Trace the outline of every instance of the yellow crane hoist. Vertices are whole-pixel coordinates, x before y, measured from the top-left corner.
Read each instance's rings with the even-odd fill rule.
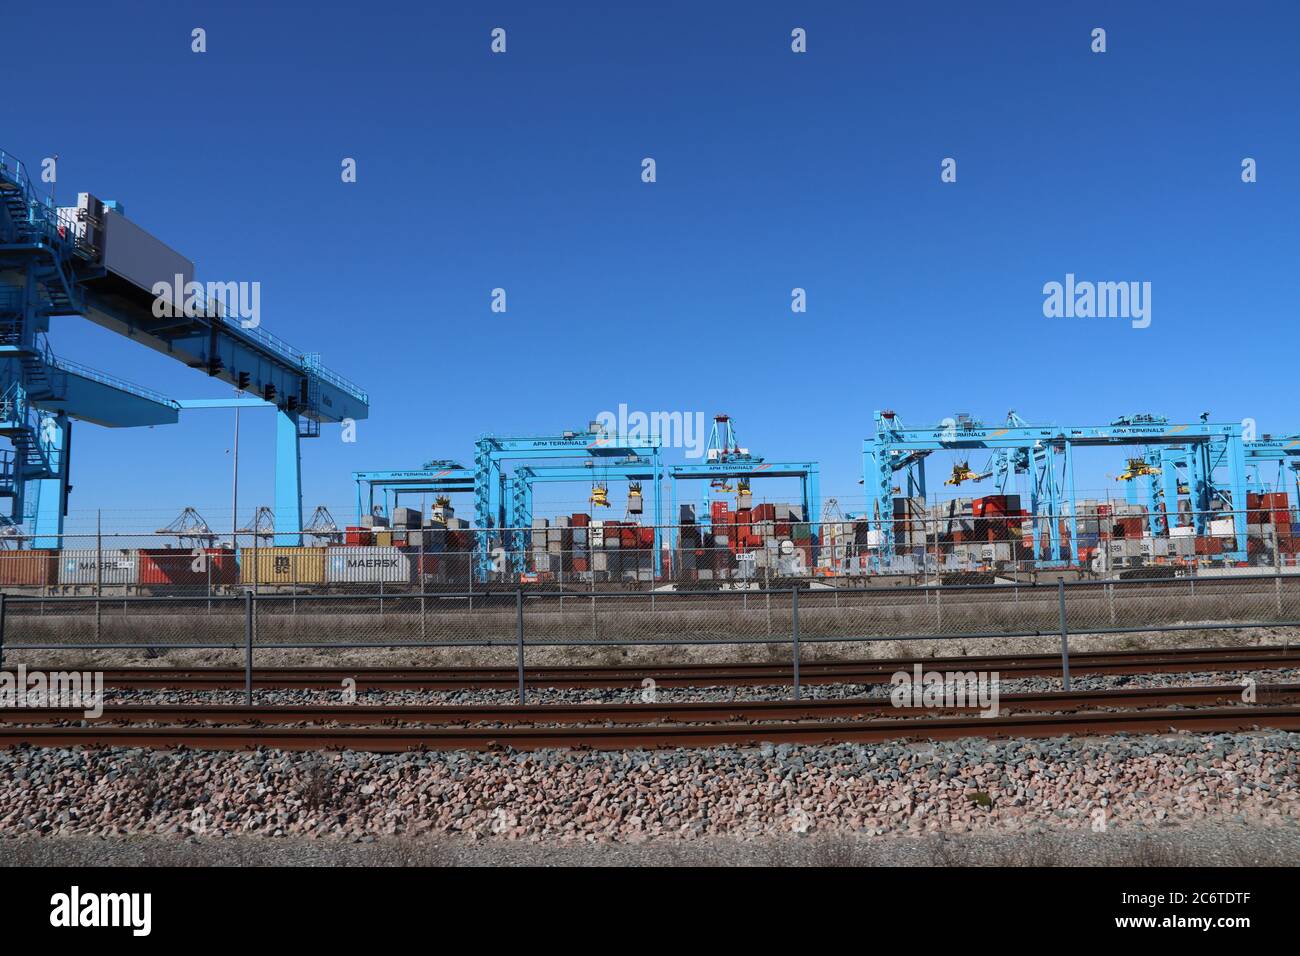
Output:
[[[449,497],[444,495],[440,495],[435,498],[434,506],[432,510],[431,517],[433,523],[439,525],[446,525],[449,511],[451,506],[451,502]]]
[[[1141,477],[1158,475],[1162,473],[1160,468],[1151,466],[1144,457],[1128,458],[1126,469],[1119,475],[1115,477],[1117,481],[1130,481]]]
[[[737,504],[737,508],[741,509],[750,507],[752,502],[750,483],[748,479],[738,479],[736,484]]]
[[[643,499],[640,482],[631,482],[629,486],[627,504],[627,512],[631,515],[640,515],[643,511]]]
[[[978,480],[978,475],[971,470],[967,461],[954,463],[951,476],[944,481],[945,485],[959,485],[967,481]]]
[[[607,486],[601,485],[593,485],[590,498],[590,502],[593,507],[609,507],[608,494],[608,490]]]

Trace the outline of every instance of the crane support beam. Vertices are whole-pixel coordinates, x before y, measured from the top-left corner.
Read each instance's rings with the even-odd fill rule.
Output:
[[[39,549],[59,549],[64,547],[62,536],[70,489],[69,478],[69,465],[71,446],[71,423],[65,414],[43,417],[41,430],[42,442],[51,461],[57,462],[57,474],[51,477],[27,481],[25,496],[31,511],[29,518],[33,534],[32,547]]]
[[[299,421],[297,413],[277,408],[276,417],[275,505],[274,515],[276,531],[273,542],[278,546],[297,546],[301,544],[301,532],[303,525],[301,495],[301,471]]]

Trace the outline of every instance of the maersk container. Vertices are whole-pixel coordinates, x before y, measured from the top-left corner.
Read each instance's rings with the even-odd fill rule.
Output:
[[[132,585],[138,582],[138,552],[134,549],[74,549],[61,551],[58,561],[58,584],[63,585]]]
[[[326,583],[406,583],[412,581],[413,569],[409,554],[396,547],[332,547],[327,550],[325,565]]]

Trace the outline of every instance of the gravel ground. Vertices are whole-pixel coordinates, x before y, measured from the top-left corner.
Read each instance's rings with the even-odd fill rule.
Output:
[[[314,838],[367,842],[393,838],[553,844],[630,844],[734,838],[760,840],[796,834],[832,839],[945,834],[992,836],[1011,833],[1158,830],[1205,824],[1300,830],[1300,733],[1262,733],[993,741],[977,739],[919,744],[804,746],[617,752],[456,752],[387,754],[44,749],[23,748],[0,752],[0,845],[9,837],[161,835],[171,839]]]
[[[0,840],[0,866],[555,866],[957,866],[1053,866],[1226,867],[1300,865],[1300,829],[1201,824],[1155,830],[1111,830],[1107,832],[1042,830],[981,836],[898,837],[789,835],[755,839],[707,838],[694,841],[652,841],[644,843],[558,844],[436,838],[410,839],[384,838],[368,843],[339,840],[237,836],[222,838],[143,836],[109,838],[70,836]]]
[[[578,642],[571,646],[530,646],[527,651],[528,666],[598,666],[736,662],[789,663],[791,652],[790,642],[735,644],[666,645],[647,642],[643,644],[623,645]],[[388,667],[515,666],[515,647],[511,644],[486,648],[465,647],[320,649],[257,648],[254,659],[257,667]],[[1059,638],[1039,637],[950,638],[905,640],[877,637],[851,641],[804,641],[801,645],[802,661],[1016,654],[1060,654]],[[45,651],[16,650],[11,646],[4,650],[4,664],[10,668],[24,662],[28,667],[94,669],[136,666],[167,668],[210,666],[243,667],[243,650],[228,651],[163,647],[154,650],[128,649]],[[1072,652],[1146,650],[1185,647],[1283,647],[1296,643],[1300,636],[1293,627],[1230,628],[1112,634],[1071,633],[1070,648]],[[367,640],[364,631],[346,636]]]

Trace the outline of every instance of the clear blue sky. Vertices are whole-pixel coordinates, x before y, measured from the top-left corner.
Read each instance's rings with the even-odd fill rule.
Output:
[[[635,410],[730,411],[747,446],[771,459],[820,459],[824,492],[860,504],[860,447],[880,406],[922,425],[961,410],[995,421],[1013,407],[1028,420],[1094,424],[1131,411],[1258,421],[1261,431],[1300,430],[1294,403],[1300,200],[1300,4],[955,2],[901,4],[655,3],[75,3],[7,9],[5,65],[11,88],[0,144],[33,164],[59,153],[59,198],[85,190],[123,202],[130,217],[196,261],[199,279],[261,281],[263,325],[369,389],[373,412],[348,446],[333,427],[304,447],[304,501],[351,514],[353,469],[413,467],[434,456],[470,461],[476,435],[562,431],[624,401]],[[155,526],[191,503],[219,524],[229,523],[230,412],[201,412],[167,428],[121,431],[76,427],[71,528],[102,507],[118,525]],[[51,334],[56,352],[183,398],[229,394],[199,374],[74,317]],[[1123,319],[1045,319],[1042,286],[1072,272],[1082,279],[1152,283],[1152,326],[1138,331]],[[271,501],[272,420],[245,413],[240,510]],[[1121,462],[1081,463],[1080,484],[1102,489]],[[490,54],[489,31],[507,29],[508,53]],[[208,53],[190,53],[190,30],[207,29]],[[808,313],[790,312],[791,288],[807,289]],[[359,182],[340,182],[340,161],[357,158]],[[489,311],[492,288],[507,289],[508,313]],[[792,28],[807,29],[808,53],[790,52]],[[1258,183],[1241,183],[1242,158],[1258,160]],[[958,160],[958,182],[939,182],[944,157]],[[1090,52],[1092,28],[1107,29],[1107,53]],[[553,503],[580,507],[586,490],[567,489]],[[658,182],[641,182],[641,159],[656,159]]]

